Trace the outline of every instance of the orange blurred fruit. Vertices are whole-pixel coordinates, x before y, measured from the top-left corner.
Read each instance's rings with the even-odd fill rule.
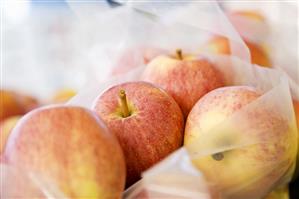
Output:
[[[262,47],[257,44],[248,41],[244,41],[247,46],[249,49],[251,56],[251,63],[266,67],[271,67],[271,62],[269,57],[267,53]],[[217,54],[223,54],[230,55],[231,53],[229,42],[229,40],[225,37],[220,36],[216,36],[209,40],[205,47],[208,51],[209,52]]]

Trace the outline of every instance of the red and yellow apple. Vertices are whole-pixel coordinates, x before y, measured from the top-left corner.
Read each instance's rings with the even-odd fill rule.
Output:
[[[271,62],[269,56],[265,50],[259,45],[249,41],[245,40],[244,41],[245,43],[249,49],[251,56],[251,63],[266,67],[271,67]],[[229,42],[227,38],[225,37],[219,36],[215,36],[207,42],[204,47],[209,52],[217,54],[221,54],[230,55],[231,53]]]
[[[267,102],[256,105],[256,100],[261,96],[254,88],[245,86],[233,86],[231,87],[225,87],[214,90],[207,94],[197,102],[191,111],[186,122],[184,145],[190,153],[194,164],[204,174],[208,181],[215,185],[225,197],[238,199],[257,198],[271,190],[276,183],[284,181],[282,179],[289,178],[294,168],[296,152],[297,148],[294,129],[290,127],[289,121],[280,115],[273,104]]]
[[[1,135],[0,144],[0,157],[4,150],[7,140],[12,130],[15,126],[18,121],[22,116],[18,115],[20,116],[13,116],[6,119],[0,122],[0,137]]]
[[[182,110],[185,117],[186,117],[193,106],[201,97],[210,91],[216,88],[223,86],[223,81],[221,75],[214,67],[210,61],[204,58],[196,58],[190,55],[183,55],[181,51],[182,50],[178,50],[176,56],[166,55],[159,56],[152,60],[147,66],[142,76],[142,80],[152,83],[162,88],[172,96],[176,101],[179,105]]]
[[[108,130],[100,118],[95,113],[84,108],[72,106],[54,106],[37,109],[30,112],[21,119],[10,135],[4,152],[7,163],[26,172],[31,172],[47,180],[52,181],[55,186],[68,198],[106,198],[117,199],[121,197],[125,182],[125,163],[122,151],[116,139]]]
[[[128,187],[140,178],[141,173],[177,149],[182,145],[184,122],[182,112],[174,99],[161,89],[149,83],[143,82],[128,82],[111,87],[102,94],[96,100],[93,108],[97,113],[105,122],[112,133],[116,135],[121,145],[125,155],[127,170],[127,178],[126,183]]]

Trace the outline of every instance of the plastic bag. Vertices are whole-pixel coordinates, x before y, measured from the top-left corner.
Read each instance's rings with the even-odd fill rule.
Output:
[[[206,157],[212,154],[226,150],[238,149],[262,144],[257,136],[247,136],[239,135],[240,131],[249,132],[252,128],[252,124],[248,123],[248,118],[253,112],[261,107],[264,112],[270,112],[275,109],[275,114],[284,121],[285,128],[290,130],[286,132],[287,136],[283,138],[289,148],[282,151],[286,157],[280,156],[277,162],[268,162],[268,164],[261,164],[255,167],[259,174],[251,178],[247,177],[245,185],[244,180],[234,187],[230,184],[224,189],[220,189],[216,182],[210,179],[202,185],[212,187],[212,190],[219,190],[223,198],[237,198],[241,196],[243,198],[262,198],[275,187],[289,182],[293,174],[295,166],[295,157],[297,153],[297,137],[293,110],[286,77],[277,71],[258,68],[231,56],[211,56],[205,54],[217,67],[222,73],[225,78],[226,85],[250,85],[258,89],[263,95],[245,108],[240,110],[231,117],[221,123],[218,128],[212,129],[217,132],[221,132],[221,128],[229,128],[237,123],[245,125],[236,127],[241,129],[234,131],[232,137],[239,137],[238,141],[234,144],[225,144],[219,148],[214,146],[206,145],[209,141],[213,141],[218,136],[207,138],[206,142],[197,142],[193,145],[202,153],[198,154],[191,154],[192,159]],[[170,51],[176,49],[178,45],[188,52],[194,52],[197,46],[201,44],[201,39],[208,35],[212,32],[197,27],[193,24],[185,24],[162,17],[159,19],[152,14],[144,13],[150,11],[157,15],[164,10],[156,10],[143,4],[134,4],[135,8],[142,11],[135,14],[140,16],[131,28],[135,34],[127,43],[125,46],[131,46],[128,44],[150,45]],[[88,107],[92,107],[92,102],[96,97],[106,86],[127,81],[140,80],[140,74],[142,74],[143,67],[136,67],[140,62],[126,75],[122,76],[117,76],[108,82],[98,84],[94,82],[90,84],[89,89],[81,93],[68,103],[70,104],[83,105]],[[148,32],[144,32],[139,26],[147,23],[151,27]],[[143,58],[139,51],[135,51],[132,56]],[[158,196],[156,190],[154,197],[166,197],[164,190],[162,195]],[[267,135],[270,137],[265,138],[264,145],[268,140],[271,144],[271,135]],[[182,190],[188,190],[188,186],[182,186]],[[147,185],[153,182],[144,179]],[[168,191],[169,197],[173,197],[173,194]],[[249,61],[245,57],[238,56],[244,60]],[[254,135],[258,135],[260,131],[254,132]],[[131,189],[130,193],[137,194]],[[167,39],[162,35],[168,35]],[[269,176],[273,176],[270,181]],[[187,146],[189,149],[193,146]],[[201,194],[201,190],[197,191]]]
[[[120,74],[128,71],[133,68],[146,63],[157,55],[173,51],[178,48],[182,48],[184,52],[200,52],[198,51],[208,52],[201,47],[213,36],[218,35],[228,38],[229,46],[232,55],[237,56],[242,59],[248,61],[250,60],[250,55],[248,49],[244,43],[220,9],[217,3],[213,1],[209,2],[188,1],[180,2],[154,2],[146,1],[140,2],[130,0],[127,4],[136,11],[131,12],[131,23],[128,24],[128,33],[123,43],[117,56],[116,63],[111,65],[114,67],[113,74]],[[130,62],[130,66],[126,65]]]
[[[276,71],[252,66],[235,58],[224,56],[210,57],[221,71],[226,71],[225,75],[227,85],[243,85],[252,86],[259,90],[263,95],[235,113],[230,117],[218,123],[206,132],[203,132],[205,136],[195,140],[192,144],[185,146],[193,163],[201,159],[207,158],[214,154],[225,151],[236,151],[257,146],[269,146],[281,139],[283,145],[279,144],[275,147],[286,145],[281,154],[266,155],[266,157],[273,157],[275,161],[269,160],[263,163],[254,160],[248,161],[245,157],[234,170],[227,170],[229,177],[246,176],[235,184],[228,182],[226,186],[221,186],[216,179],[218,178],[220,182],[224,182],[225,175],[225,169],[217,171],[211,173],[209,161],[207,161],[207,168],[201,170],[204,176],[208,176],[207,181],[194,180],[193,184],[199,184],[207,188],[206,190],[196,189],[194,194],[218,193],[220,198],[264,198],[274,187],[286,185],[291,179],[295,168],[297,149],[297,132],[287,78],[283,74]],[[191,175],[181,167],[184,161],[188,162],[187,154],[182,155],[182,152],[178,152],[172,156],[173,159],[180,158],[180,166],[174,161],[171,165],[167,159],[148,171],[157,178],[169,172],[170,168],[174,170],[178,169],[176,180],[172,180],[177,183],[171,184],[169,189],[165,188],[166,183],[161,185],[155,181],[153,176],[144,174],[143,183],[127,192],[129,198],[139,194],[142,190],[156,193],[152,198],[158,198],[167,195],[170,199],[173,193],[172,189],[181,190],[178,195],[184,198],[196,198],[194,195],[188,196],[188,193],[194,191],[192,186],[185,184],[180,184],[181,174]],[[264,129],[260,127],[264,124],[251,123],[255,114],[265,115],[275,114],[285,122],[279,122],[272,129],[274,133],[283,132],[286,134],[279,138],[271,134],[264,135],[264,138],[258,137],[266,133]],[[215,145],[222,136],[235,139],[215,146]],[[256,170],[251,174],[245,174],[252,168]],[[258,114],[256,110],[262,110]],[[207,192],[207,190],[213,190],[213,192]],[[153,190],[154,185],[158,186]],[[253,67],[253,73],[250,72]],[[255,166],[251,167],[253,163]]]
[[[66,198],[57,188],[52,182],[37,174],[33,173],[25,173],[22,169],[13,167],[10,165],[0,163],[0,168],[1,172],[0,173],[1,178],[0,187],[1,192],[0,193],[0,197],[4,199],[5,198],[37,198],[41,199],[54,198]]]
[[[270,57],[273,67],[282,70],[288,74],[293,97],[294,99],[299,100],[298,96],[299,84],[299,67],[298,60],[299,62],[297,40],[298,42],[297,32],[298,26],[297,21],[298,11],[294,5],[290,2],[257,2],[253,4],[246,2],[241,3],[227,2],[220,2],[228,14],[230,20],[234,26],[243,37],[264,46]],[[244,16],[244,12],[251,13],[251,16]],[[262,18],[257,20],[253,15],[257,15]],[[243,12],[243,16],[239,14],[241,12]]]

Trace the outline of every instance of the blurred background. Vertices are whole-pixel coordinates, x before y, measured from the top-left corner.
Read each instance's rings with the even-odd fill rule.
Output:
[[[88,62],[86,57],[89,51],[97,40],[95,35],[91,31],[95,32],[100,31],[97,26],[87,29],[88,24],[82,22],[82,14],[91,17],[96,17],[115,7],[116,3],[102,0],[85,2],[81,1],[53,0],[54,1],[31,0],[22,1],[12,0],[1,0],[1,29],[2,35],[1,44],[3,52],[2,56],[1,87],[12,90],[25,92],[45,100],[59,89],[64,88],[70,88],[77,90],[81,88],[86,80],[86,75],[91,67]]]

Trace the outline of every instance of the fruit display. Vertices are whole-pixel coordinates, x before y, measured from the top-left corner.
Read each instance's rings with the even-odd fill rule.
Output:
[[[39,18],[31,15],[25,20],[10,26],[4,30],[9,39],[7,60],[8,70],[4,71],[8,76],[1,87],[0,122],[0,199],[18,198],[121,199],[294,199],[298,197],[299,155],[299,83],[294,74],[298,66],[293,59],[294,54],[287,52],[278,58],[276,44],[271,44],[273,37],[277,37],[277,43],[285,43],[285,35],[273,28],[277,26],[267,13],[248,8],[232,9],[227,4],[220,2],[197,2],[189,1],[174,2],[131,1],[115,5],[102,13],[97,10],[102,6],[68,3],[72,14],[59,10],[59,18],[53,18],[43,24],[39,23]],[[16,74],[15,59],[19,54],[9,50],[21,47],[14,33],[21,23],[30,30],[20,37],[29,39],[24,63],[28,68],[22,75]],[[45,21],[50,12],[37,12]],[[282,56],[288,61],[284,67]],[[33,85],[28,87],[28,78]],[[34,69],[33,64],[41,65]]]

